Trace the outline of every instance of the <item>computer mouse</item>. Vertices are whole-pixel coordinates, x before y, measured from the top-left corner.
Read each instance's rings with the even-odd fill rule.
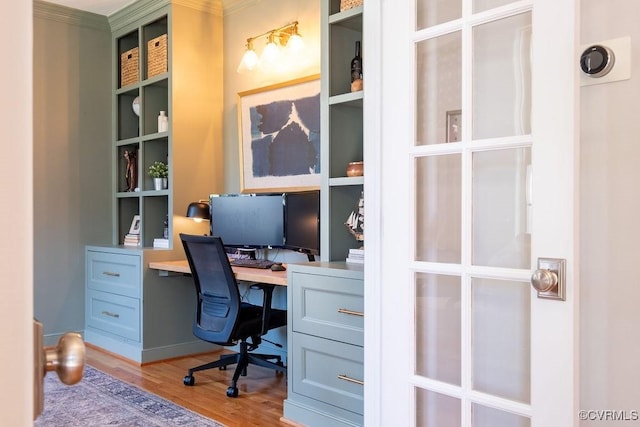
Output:
[[[274,264],[269,268],[273,271],[285,271],[286,269],[287,268],[280,264]]]

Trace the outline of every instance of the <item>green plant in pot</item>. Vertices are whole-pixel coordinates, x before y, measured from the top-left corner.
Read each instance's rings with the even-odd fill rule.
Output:
[[[154,179],[154,186],[155,190],[160,190],[168,188],[168,165],[161,161],[157,161],[149,167],[148,172],[150,176]]]

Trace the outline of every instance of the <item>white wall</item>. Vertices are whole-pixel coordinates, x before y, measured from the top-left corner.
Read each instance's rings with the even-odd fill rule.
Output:
[[[640,289],[638,277],[640,233],[640,145],[638,137],[640,130],[637,103],[640,87],[638,76],[640,55],[640,3],[636,0],[582,0],[582,43],[586,44],[631,35],[632,76],[630,80],[581,88],[581,192],[580,196],[581,306],[580,326],[581,330],[581,409],[639,410],[640,395],[636,387],[640,382],[640,342],[637,331],[640,324]],[[621,422],[584,421],[583,426],[617,425]],[[639,425],[640,421],[636,421],[628,425]]]

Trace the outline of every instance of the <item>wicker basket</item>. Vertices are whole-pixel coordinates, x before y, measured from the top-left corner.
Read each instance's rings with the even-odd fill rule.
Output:
[[[147,78],[149,78],[167,72],[167,33],[150,40],[147,45]]]
[[[360,6],[363,4],[363,0],[341,0],[340,5],[340,10],[341,12],[355,7]]]
[[[121,61],[120,65],[121,75],[121,87],[123,87],[138,82],[139,58],[139,49],[140,48],[136,47],[121,54]]]

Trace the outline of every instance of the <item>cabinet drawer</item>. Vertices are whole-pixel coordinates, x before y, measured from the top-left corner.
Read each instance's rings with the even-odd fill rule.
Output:
[[[364,379],[363,356],[363,348],[361,347],[319,338],[303,334],[294,333],[292,338],[293,350],[296,359],[291,365],[290,372],[293,392],[303,395],[358,414],[363,414],[363,393],[364,387],[360,382]]]
[[[132,298],[93,290],[87,290],[87,304],[86,311],[87,326],[102,330],[138,342],[140,341],[140,303],[139,299]]]
[[[140,257],[141,256],[87,251],[87,288],[137,298],[140,296],[140,278],[141,266]]]
[[[362,346],[364,339],[363,331],[364,325],[363,311],[364,307],[363,288],[363,281],[358,279],[294,272],[292,276],[291,291],[292,300],[288,305],[292,313],[291,326],[293,331],[305,333],[357,345]]]

